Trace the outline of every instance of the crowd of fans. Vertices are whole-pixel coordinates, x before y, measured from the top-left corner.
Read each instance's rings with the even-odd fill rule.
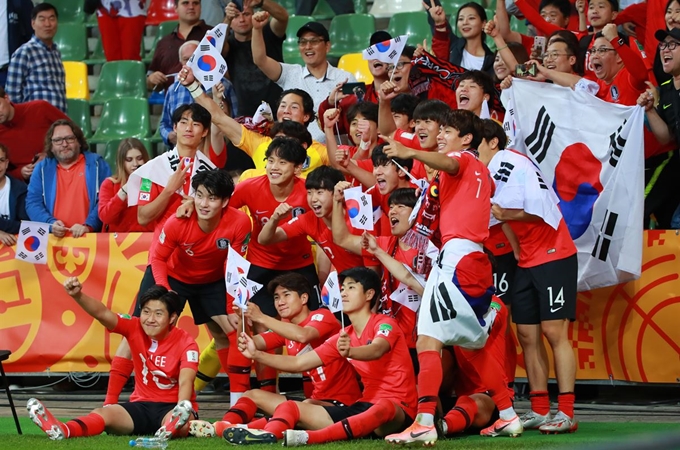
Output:
[[[54,40],[58,27],[58,9],[48,3],[10,2],[0,56],[4,87],[0,87],[0,243],[13,246],[21,219],[48,223],[53,236],[77,238],[91,232],[153,231],[154,235],[133,318],[119,317],[83,293],[78,279],[67,280],[65,290],[108,329],[127,337],[113,358],[105,407],[66,424],[57,421],[38,399],[29,400],[30,417],[53,439],[102,433],[220,436],[235,444],[283,441],[292,446],[356,438],[374,433],[393,443],[434,443],[438,437],[473,430],[486,436],[517,435],[530,428],[546,433],[575,432],[579,426],[574,414],[575,359],[568,336],[568,323],[576,319],[576,249],[552,196],[539,194],[536,200],[553,206],[551,214],[499,207],[499,167],[510,163],[529,178],[540,176],[525,156],[507,149],[500,95],[516,76],[582,90],[607,102],[645,108],[645,226],[666,228],[680,225],[680,190],[676,189],[680,75],[680,0],[669,0],[664,9],[643,1],[620,8],[619,0],[498,0],[493,18],[478,2],[448,12],[436,1],[424,1],[433,41],[407,44],[397,62],[367,61],[374,82],[357,92],[342,89],[356,78],[328,61],[332,44],[326,25],[312,20],[295,31],[303,65],[284,63],[282,49],[290,14],[276,1],[176,0],[177,29],[159,40],[145,79],[150,90],[166,92],[159,133],[170,150],[152,158],[142,142],[130,137],[119,144],[114,171],[88,144],[82,130],[67,117],[63,64]],[[139,59],[147,2],[101,0],[96,13],[107,60]],[[222,22],[230,26],[222,51],[230,71],[210,92],[205,92],[186,63],[211,25]],[[190,421],[198,391],[222,366],[230,378],[230,408],[220,422]],[[264,286],[251,296],[243,319],[226,299],[241,295],[224,284],[224,269],[234,250],[250,263],[246,281]],[[530,387],[531,410],[519,417],[511,404],[517,352],[508,330],[510,319],[516,324]],[[345,191],[356,186],[373,199],[374,232],[367,233],[353,226]],[[343,330],[334,315],[320,307],[322,287],[334,270],[339,274],[344,311],[352,324]],[[200,356],[191,336],[173,325],[188,300],[196,324],[206,324],[215,341]],[[307,400],[298,402],[276,393],[277,370],[305,373]],[[548,362],[543,337],[551,348],[558,388],[557,413],[551,414],[548,390]],[[136,375],[132,401],[119,403],[119,396],[133,369]],[[531,36],[511,29],[509,12],[528,22]],[[329,2],[337,14],[353,11],[353,1]],[[376,31],[366,47],[392,39],[388,32]],[[238,168],[232,146],[246,153],[250,164]],[[310,14],[317,2],[298,0],[297,13]],[[261,388],[250,389],[250,370],[254,360]],[[269,417],[252,421],[258,408]],[[272,352],[286,345],[288,356]]]

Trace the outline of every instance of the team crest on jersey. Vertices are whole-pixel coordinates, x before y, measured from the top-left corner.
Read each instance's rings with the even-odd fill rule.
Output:
[[[248,247],[251,237],[251,233],[248,233],[245,239],[241,248],[241,253],[245,253],[247,251]]]
[[[617,102],[618,101],[620,96],[619,93],[618,87],[615,85],[614,85],[610,87],[610,91],[611,95],[613,101]]]
[[[309,168],[310,167],[311,159],[309,155],[308,154],[303,164],[302,170],[305,170]]]
[[[164,244],[165,240],[165,234],[164,229],[163,229],[159,236],[159,240],[161,244]]]
[[[305,209],[301,207],[296,207],[292,209],[291,214],[293,218],[295,218],[305,213]]]
[[[150,199],[150,194],[148,193],[140,193],[139,199],[142,201],[149,201]]]
[[[216,240],[216,245],[219,250],[226,250],[229,246],[229,240],[224,238],[220,238]]]
[[[317,321],[322,322],[324,317],[322,314],[314,314],[311,319],[313,321]]]
[[[380,335],[387,337],[392,330],[392,326],[388,324],[381,324],[379,328],[379,330],[377,334]]]

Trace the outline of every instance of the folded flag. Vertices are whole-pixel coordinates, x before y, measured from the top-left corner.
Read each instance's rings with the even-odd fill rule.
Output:
[[[332,271],[329,275],[321,291],[321,299],[323,303],[330,311],[334,313],[343,311],[343,307],[339,284],[337,271]]]

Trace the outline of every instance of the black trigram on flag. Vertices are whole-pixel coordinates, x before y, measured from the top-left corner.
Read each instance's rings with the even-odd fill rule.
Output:
[[[28,257],[28,255],[22,251],[21,250],[18,254],[19,257],[23,259],[29,258]]]
[[[41,252],[40,252],[34,256],[35,260],[38,261],[42,259],[43,257],[44,259],[44,254]]]
[[[419,301],[420,297],[419,295],[415,294],[407,294],[407,302],[409,302],[410,303]]]
[[[197,160],[199,163],[199,164],[196,170],[196,173],[198,173],[202,172],[206,170],[211,170],[211,169],[206,163],[202,161],[197,159]]]
[[[226,72],[226,68],[227,68],[225,64],[221,64],[219,68],[219,73],[223,73],[222,74]]]
[[[176,171],[178,165],[180,161],[179,155],[173,154],[169,159],[170,168],[171,168],[173,172]]]
[[[43,228],[38,228],[37,233],[41,235],[42,236],[44,236],[46,234],[46,230]]]
[[[22,229],[21,232],[22,235],[26,235],[26,234],[30,233],[31,230],[30,227],[26,227]]]
[[[366,207],[368,204],[368,203],[367,199],[365,195],[363,195],[360,197],[362,202],[362,206]]]
[[[444,283],[439,283],[438,289],[441,297],[441,301],[434,292],[430,306],[430,310],[431,318],[434,323],[442,321],[450,320],[456,317],[457,313],[453,306],[452,301]]]
[[[366,49],[366,51],[369,55],[373,55],[374,52],[375,54],[375,50],[371,47],[370,47]]]
[[[242,276],[239,280],[239,283],[244,286],[242,287],[247,287],[248,283],[248,282],[247,278],[243,277]]]
[[[538,180],[539,186],[542,189],[547,190],[548,188],[543,179],[542,178],[541,174],[537,171],[535,172]]]
[[[363,225],[365,225],[368,220],[368,217],[366,215],[362,215],[361,219],[358,221]]]
[[[541,107],[538,114],[533,132],[525,139],[525,143],[528,149],[535,159],[537,163],[541,163],[547,154],[547,151],[550,146],[553,134],[555,130],[555,126],[545,108],[546,107]]]
[[[213,75],[204,75],[204,81],[213,81]]]
[[[499,169],[493,178],[498,181],[507,182],[510,176],[513,169],[514,169],[514,165],[508,162],[501,162]]]
[[[339,304],[340,300],[339,298],[335,297],[334,297],[331,305],[332,309],[338,309]]]
[[[254,285],[251,290],[252,290],[252,294],[254,295],[259,291],[259,287],[255,285]]]
[[[628,120],[624,120],[622,124],[617,130],[616,132],[610,135],[610,145],[609,152],[610,156],[609,163],[612,167],[616,167],[625,146],[627,140],[620,135],[621,131]]]
[[[211,47],[210,44],[201,44],[200,47],[200,51],[203,52],[209,52]]]
[[[221,38],[223,35],[223,33],[218,29],[216,29],[214,33],[216,37]]]
[[[397,54],[396,50],[392,50],[388,55],[388,57],[390,60],[394,59],[397,55]]]
[[[606,262],[612,239],[614,235],[614,231],[618,217],[618,214],[612,212],[606,209],[605,217],[591,255],[592,256],[599,259],[604,262]]]
[[[327,279],[327,283],[330,289],[332,289],[335,285],[333,279],[329,278]]]

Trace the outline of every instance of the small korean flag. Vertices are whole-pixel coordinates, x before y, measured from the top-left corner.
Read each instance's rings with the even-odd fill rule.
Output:
[[[225,276],[225,282],[228,294],[236,297],[239,284],[241,278],[246,278],[250,268],[250,263],[230,246],[228,250],[228,255]]]
[[[201,41],[195,52],[188,61],[187,65],[192,68],[194,74],[197,80],[203,85],[204,89],[209,90],[215,85],[220,82],[227,70],[227,65],[219,50],[209,41],[209,36],[205,36]]]
[[[356,188],[345,189],[344,195],[347,212],[350,219],[350,223],[354,228],[371,231],[374,229],[374,214],[372,202],[372,197],[362,192],[360,187],[354,187]]]
[[[332,271],[329,275],[321,291],[321,299],[323,303],[330,311],[334,313],[343,311],[343,307],[339,284],[337,271]]]
[[[207,32],[205,36],[209,42],[214,47],[221,53],[222,48],[224,44],[224,41],[228,32],[228,24],[219,24]]]
[[[407,35],[403,35],[392,38],[394,39],[381,42],[373,45],[362,52],[363,59],[368,60],[378,60],[388,64],[396,64],[399,59],[406,44],[408,36]]]
[[[24,261],[34,264],[47,264],[47,255],[49,228],[48,224],[38,222],[22,221],[16,246],[16,253],[15,258]]]
[[[416,292],[403,283],[400,283],[398,287],[390,296],[391,300],[402,305],[415,312],[417,312],[421,302],[421,296]]]

